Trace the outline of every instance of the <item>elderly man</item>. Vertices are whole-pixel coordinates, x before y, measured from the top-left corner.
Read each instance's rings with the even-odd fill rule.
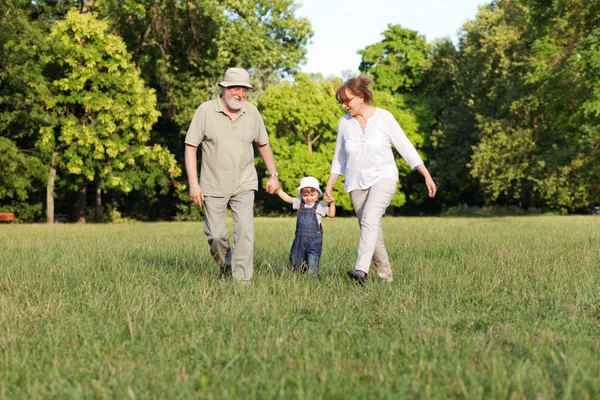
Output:
[[[190,190],[190,199],[201,208],[204,203],[206,217],[204,231],[207,236],[211,254],[220,267],[222,277],[231,277],[236,281],[247,283],[251,281],[253,273],[254,232],[253,210],[255,193],[258,188],[257,172],[254,166],[254,156],[253,143],[256,143],[259,152],[265,164],[270,177],[266,185],[266,191],[272,194],[279,189],[278,175],[265,126],[261,116],[256,107],[245,101],[248,90],[252,89],[247,70],[239,68],[231,68],[226,71],[223,81],[219,83],[220,93],[219,98],[203,103],[197,108],[189,128],[185,141],[185,164]],[[233,249],[230,246],[226,225],[227,205],[231,208],[234,226],[234,238]],[[197,160],[197,149],[200,145],[202,150],[200,178],[198,183]]]

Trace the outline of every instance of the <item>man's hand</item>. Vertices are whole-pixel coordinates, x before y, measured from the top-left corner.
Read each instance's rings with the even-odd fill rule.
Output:
[[[275,176],[271,176],[267,182],[265,188],[268,193],[272,194],[276,193],[279,189],[280,187],[278,178]]]
[[[201,208],[202,206],[202,202],[204,199],[204,194],[199,184],[195,183],[196,184],[190,184],[190,198],[194,203],[195,204]]]

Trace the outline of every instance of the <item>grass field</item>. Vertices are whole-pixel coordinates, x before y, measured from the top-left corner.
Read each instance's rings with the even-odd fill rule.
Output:
[[[398,398],[541,399],[600,399],[600,217],[555,217],[542,216],[495,218],[384,218],[383,225],[396,279],[391,285],[372,277],[364,288],[353,285],[345,278],[355,259],[359,232],[355,218],[324,220],[325,237],[321,283],[290,273],[286,261],[293,236],[294,219],[256,219],[255,282],[249,287],[219,280],[200,223],[164,223],[117,225],[0,225],[0,398],[223,398],[394,399]]]

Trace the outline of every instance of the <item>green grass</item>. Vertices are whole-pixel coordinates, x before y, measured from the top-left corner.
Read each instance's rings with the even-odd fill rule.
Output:
[[[326,399],[467,398],[471,399],[508,398],[600,398],[600,217],[550,217],[472,218],[384,218],[384,231],[396,278],[392,285],[370,277],[366,288],[351,285],[345,275],[355,260],[359,226],[354,218],[325,220],[325,236],[321,283],[291,273],[286,261],[293,236],[294,220],[288,218],[256,219],[255,283],[248,287],[218,280],[218,269],[209,256],[202,223],[167,223],[116,225],[0,225],[0,398],[322,398]]]

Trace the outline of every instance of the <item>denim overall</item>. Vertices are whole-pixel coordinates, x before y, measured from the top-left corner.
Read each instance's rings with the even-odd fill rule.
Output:
[[[299,208],[296,227],[295,238],[290,251],[290,262],[295,272],[301,271],[305,273],[308,269],[312,275],[319,279],[319,262],[322,251],[323,233],[318,221],[316,211],[319,203],[318,201],[311,207],[305,207],[305,204],[302,200]]]

